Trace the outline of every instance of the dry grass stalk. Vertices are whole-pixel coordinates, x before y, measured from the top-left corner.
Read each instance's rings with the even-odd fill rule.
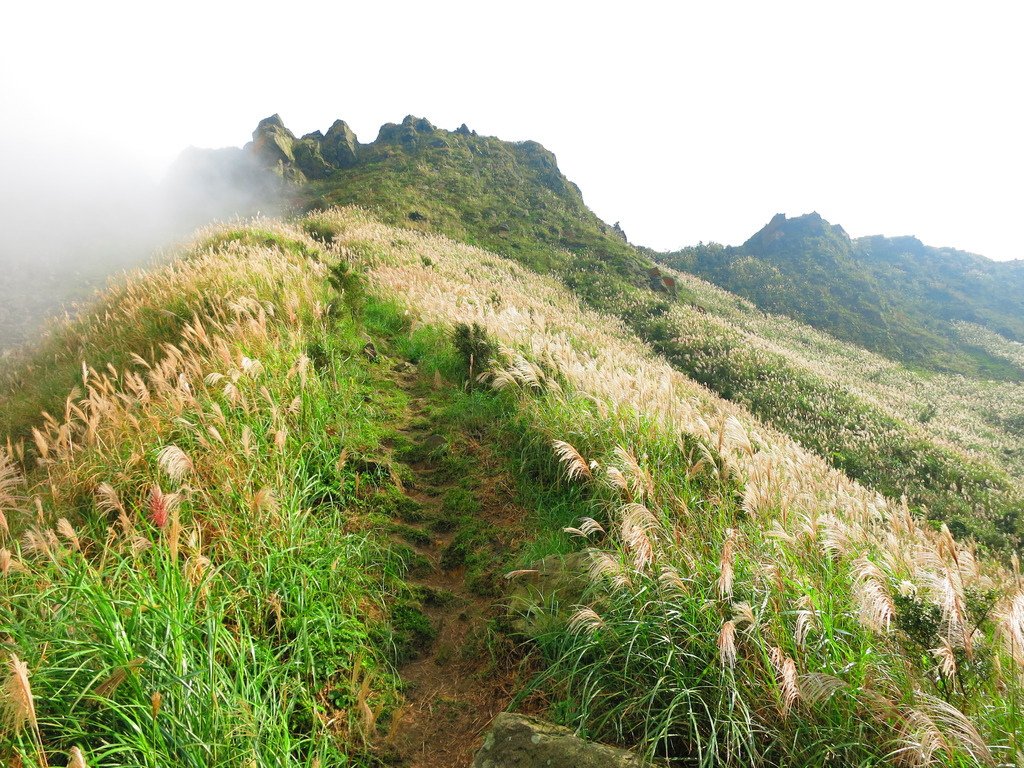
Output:
[[[72,547],[76,551],[81,551],[81,544],[78,535],[70,523],[66,518],[62,517],[57,520],[57,530],[60,534]]]
[[[19,508],[24,501],[19,491],[25,485],[8,451],[0,447],[0,537],[8,536],[10,531],[6,513],[14,511]]]
[[[877,631],[889,632],[894,612],[894,605],[886,584],[886,578],[878,566],[866,557],[859,557],[853,563],[854,588],[853,593],[861,609],[861,617],[866,625]]]
[[[638,571],[643,571],[653,562],[655,554],[654,533],[660,525],[660,521],[653,515],[647,507],[639,503],[631,503],[624,506],[619,512],[619,537],[627,552],[632,556],[634,568]]]
[[[768,653],[775,671],[782,697],[781,707],[783,716],[787,716],[798,699],[800,694],[798,677],[794,660],[783,652],[781,648],[773,647]]]
[[[720,663],[724,668],[733,669],[735,666],[737,655],[735,638],[736,632],[736,623],[732,620],[726,620],[722,625],[717,642]]]
[[[95,492],[97,508],[109,514],[125,514],[125,510],[121,502],[117,492],[110,483],[105,482],[98,485]]]
[[[719,561],[720,574],[716,586],[718,597],[724,600],[731,599],[733,590],[734,570],[733,562],[735,542],[735,532],[734,528],[728,528],[725,533],[725,537]]]
[[[566,478],[571,482],[581,478],[591,479],[592,475],[591,470],[585,458],[569,443],[561,440],[554,440],[553,447],[560,462],[564,465]]]
[[[732,607],[732,620],[737,628],[747,627],[749,629],[756,627],[757,621],[752,606],[746,601],[738,603],[734,603]]]
[[[593,535],[605,535],[605,530],[602,525],[592,518],[588,517],[581,518],[579,527],[566,527],[562,529],[567,534],[578,536],[587,539]]]
[[[595,549],[589,549],[590,563],[588,569],[588,575],[593,582],[609,581],[614,588],[625,588],[630,586],[631,582],[629,574],[620,561],[608,552]]]
[[[161,470],[175,483],[180,483],[193,469],[193,463],[190,457],[180,448],[174,445],[167,445],[158,453],[158,464]]]
[[[954,650],[947,639],[943,638],[939,647],[935,648],[930,651],[938,664],[941,673],[947,680],[955,680],[956,676],[957,668],[956,660]]]
[[[21,573],[27,570],[25,566],[13,555],[11,551],[5,548],[0,548],[0,576],[7,576],[12,573]]]
[[[798,685],[804,702],[809,705],[814,705],[828,700],[839,691],[849,690],[849,686],[847,682],[835,676],[823,673],[807,673],[799,676]]]
[[[677,569],[669,565],[664,565],[659,575],[659,584],[665,589],[678,594],[686,594],[690,591],[687,583],[680,574]]]
[[[614,453],[621,466],[620,472],[626,482],[629,494],[634,501],[640,501],[654,495],[654,483],[653,478],[649,472],[641,466],[639,462],[632,452],[621,446],[616,446]]]
[[[29,671],[26,663],[20,660],[16,654],[11,652],[8,661],[8,674],[0,693],[0,733],[7,735],[20,733],[26,725],[34,730],[38,729],[34,700],[29,679]]]
[[[568,629],[571,634],[576,635],[583,633],[592,635],[604,625],[603,619],[592,608],[583,606],[577,609],[570,618],[567,624]]]
[[[251,503],[251,508],[253,512],[257,514],[276,515],[279,510],[279,504],[275,492],[270,487],[264,487],[259,489],[253,497]]]
[[[995,761],[988,745],[968,718],[953,705],[938,698],[921,694],[916,706],[905,713],[899,736],[900,746],[894,755],[900,763],[915,768],[923,768],[936,764],[938,754],[953,759],[958,753],[965,752],[979,764],[993,766]]]
[[[139,657],[132,660],[125,665],[117,668],[109,676],[99,683],[93,688],[93,692],[97,697],[107,699],[111,698],[118,688],[127,680],[129,675],[136,672],[142,667],[145,662],[145,658]]]

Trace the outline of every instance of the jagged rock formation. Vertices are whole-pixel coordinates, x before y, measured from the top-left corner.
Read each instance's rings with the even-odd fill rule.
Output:
[[[326,135],[320,141],[320,150],[325,160],[334,166],[340,168],[350,167],[357,162],[358,142],[355,134],[344,120],[336,120],[329,129]],[[310,134],[309,137],[315,137],[318,134]]]

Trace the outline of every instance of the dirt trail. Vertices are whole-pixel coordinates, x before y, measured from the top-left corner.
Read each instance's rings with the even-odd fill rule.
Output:
[[[457,530],[446,530],[442,501],[446,491],[465,484],[440,470],[438,457],[451,448],[431,429],[425,398],[416,394],[414,376],[400,376],[400,383],[411,395],[409,421],[401,431],[425,458],[410,463],[415,480],[404,492],[421,507],[420,521],[396,520],[401,530],[393,535],[424,558],[429,567],[418,568],[408,581],[424,590],[423,610],[436,632],[436,639],[414,659],[399,669],[405,685],[405,703],[396,715],[387,739],[394,764],[414,768],[433,766],[468,767],[493,717],[507,706],[513,693],[510,675],[492,660],[485,637],[489,620],[501,610],[495,600],[474,594],[467,586],[465,568],[446,569],[442,564],[444,551],[456,537]],[[485,447],[470,444],[474,466],[474,494],[481,502],[480,517],[507,530],[521,519],[520,511],[510,503],[511,489],[502,487],[505,481]]]

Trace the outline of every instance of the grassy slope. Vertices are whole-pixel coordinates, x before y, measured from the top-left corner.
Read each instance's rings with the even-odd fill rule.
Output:
[[[516,145],[495,139],[436,130],[417,132],[411,119],[391,128],[384,139],[364,148],[361,162],[301,190],[307,207],[351,202],[369,207],[389,222],[442,234],[507,255],[537,271],[555,274],[594,308],[618,317],[684,372],[792,434],[851,475],[894,497],[907,494],[912,504],[949,523],[958,534],[970,534],[994,549],[1019,545],[1024,527],[1016,484],[982,456],[969,457],[878,400],[864,398],[845,383],[817,375],[797,356],[752,350],[731,329],[711,328],[714,334],[691,333],[693,325],[707,325],[691,308],[710,304],[696,291],[682,291],[677,301],[648,289],[648,256],[624,242],[585,207],[578,190],[559,174],[552,157],[534,144]],[[915,412],[923,412],[934,405],[922,399]],[[1006,430],[989,424],[982,429]]]
[[[1020,320],[1019,294],[1024,286],[1024,271],[1018,265],[998,263],[957,251],[929,248],[912,238],[863,238],[852,241],[841,228],[830,225],[814,213],[788,220],[777,218],[740,247],[702,245],[656,256],[662,263],[700,276],[748,299],[766,311],[791,316],[845,340],[918,368],[982,378],[995,378],[1019,381],[1021,372],[979,346],[963,343],[950,322],[964,319],[982,323],[1012,336],[1024,333]]]
[[[107,378],[90,369],[62,423],[45,427],[46,461],[28,477],[44,508],[41,522],[23,500],[9,517],[35,535],[2,543],[10,552],[0,582],[6,649],[29,661],[41,724],[0,743],[35,765],[40,740],[51,758],[79,744],[91,765],[341,764],[371,760],[362,743],[381,738],[398,693],[391,667],[403,642],[394,607],[412,599],[399,578],[416,557],[384,542],[380,504],[394,504],[401,464],[386,450],[404,395],[360,352],[366,337],[418,364],[426,382],[453,380],[460,368],[445,327],[456,321],[482,323],[487,338],[508,347],[493,360],[491,389],[443,390],[439,418],[494,445],[519,477],[519,499],[534,508],[535,540],[508,564],[526,566],[554,552],[591,566],[573,591],[525,616],[550,714],[592,735],[707,764],[965,765],[1001,761],[1018,739],[1020,603],[1017,581],[948,536],[922,527],[898,507],[851,482],[783,436],[669,368],[613,321],[593,315],[557,284],[484,252],[379,225],[356,211],[315,216],[304,226],[332,243],[320,247],[296,230],[273,228],[274,243],[241,232],[214,240],[216,253],[189,257],[172,273],[135,282],[123,315],[83,320],[66,338],[97,344],[141,309],[184,298],[200,320],[151,357]],[[182,494],[179,510],[159,526],[152,486]],[[585,537],[562,531],[585,515],[600,524]],[[384,300],[360,298],[362,278]],[[361,274],[325,267],[348,259]],[[181,448],[188,461],[163,453],[168,444]],[[71,351],[63,364],[82,376]]]
[[[387,539],[386,514],[401,501],[402,464],[391,457],[405,396],[388,375],[385,361],[372,365],[361,352],[368,336],[383,344],[404,322],[392,304],[339,297],[327,283],[319,249],[305,235],[276,228],[230,231],[204,239],[172,267],[128,281],[79,321],[62,328],[31,368],[46,370],[48,389],[71,388],[66,410],[38,428],[28,448],[20,441],[12,452],[38,464],[22,487],[5,453],[0,458],[0,613],[4,651],[28,663],[38,726],[11,735],[6,717],[0,735],[0,758],[40,766],[78,745],[92,765],[350,765],[376,762],[366,747],[401,699],[395,667],[424,641],[418,595],[403,579],[418,558]],[[17,416],[46,393],[24,393],[2,400],[5,416]]]
[[[920,526],[902,509],[849,482],[785,438],[696,386],[638,345],[626,330],[583,309],[564,289],[477,251],[380,227],[350,215],[328,214],[310,222],[319,232],[336,231],[343,248],[373,255],[369,278],[384,291],[405,301],[418,322],[479,322],[495,340],[529,353],[529,360],[507,352],[492,379],[503,395],[483,420],[505,426],[500,436],[541,512],[540,538],[519,564],[546,572],[533,558],[553,552],[583,552],[590,571],[582,593],[569,586],[557,606],[527,614],[546,669],[540,680],[556,715],[590,733],[703,764],[848,765],[986,763],[1016,740],[1015,689],[993,698],[995,665],[1005,663],[1006,604],[1018,588],[991,563],[973,559],[969,550]],[[589,535],[568,539],[557,529],[575,517],[593,517]],[[575,448],[550,449],[551,440],[567,440]]]

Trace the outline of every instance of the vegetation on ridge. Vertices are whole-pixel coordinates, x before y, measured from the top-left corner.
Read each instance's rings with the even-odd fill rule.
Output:
[[[378,761],[403,690],[393,671],[403,632],[416,634],[415,600],[401,576],[417,563],[416,552],[388,538],[376,505],[394,503],[404,482],[400,436],[391,432],[404,396],[370,359],[365,342],[393,334],[430,386],[444,386],[482,355],[492,361],[479,385],[454,398],[447,417],[478,429],[519,479],[515,492],[532,513],[532,541],[507,553],[510,581],[480,578],[481,589],[525,591],[520,614],[495,623],[495,633],[515,633],[539,671],[521,701],[546,702],[548,716],[649,754],[698,765],[969,765],[1013,762],[1018,743],[1024,618],[1020,579],[944,530],[924,525],[907,508],[852,481],[791,440],[674,370],[618,322],[587,309],[561,285],[489,252],[381,224],[358,210],[318,213],[299,223],[329,245],[317,244],[297,227],[266,225],[219,234],[162,272],[128,282],[120,296],[54,338],[46,356],[97,344],[142,307],[192,309],[165,343],[110,371],[63,356],[80,386],[55,417],[36,422],[36,437],[5,448],[0,500],[10,530],[0,543],[0,601],[8,660],[2,748],[28,765],[72,759],[95,765],[186,763],[344,765]],[[562,592],[546,593],[541,574],[567,573]],[[442,503],[472,516],[470,503],[454,494]]]
[[[976,377],[1021,381],[1024,372],[987,352],[983,346],[965,343],[954,330],[954,321],[978,322],[1016,341],[1024,340],[1024,304],[1024,263],[1001,263],[951,249],[930,248],[914,238],[863,237],[852,241],[844,230],[813,213],[791,219],[780,214],[740,247],[704,244],[656,256],[660,263],[701,277],[750,300],[765,311],[787,315],[840,338],[915,367]]]
[[[594,309],[619,318],[683,372],[802,441],[840,469],[893,498],[905,494],[914,507],[997,550],[1019,546],[1023,527],[1018,478],[1024,476],[1024,451],[1003,409],[1014,407],[999,388],[977,380],[955,386],[966,396],[967,407],[937,401],[924,376],[899,368],[899,385],[864,390],[859,381],[863,372],[845,364],[836,373],[836,360],[861,357],[856,347],[835,351],[830,366],[820,365],[818,349],[807,351],[804,340],[812,331],[789,328],[782,344],[767,338],[784,319],[776,317],[756,328],[749,318],[758,313],[739,299],[730,303],[704,283],[654,265],[650,253],[633,247],[586,208],[578,189],[559,173],[554,156],[533,142],[508,143],[463,129],[453,132],[437,129],[425,120],[408,117],[403,123],[386,125],[375,142],[357,147],[354,161],[294,189],[305,208],[354,203],[368,207],[387,222],[422,231],[433,231],[504,254],[539,272],[554,274]],[[1006,361],[989,355],[995,366],[1018,371]],[[868,361],[868,367],[879,369],[882,362]]]

